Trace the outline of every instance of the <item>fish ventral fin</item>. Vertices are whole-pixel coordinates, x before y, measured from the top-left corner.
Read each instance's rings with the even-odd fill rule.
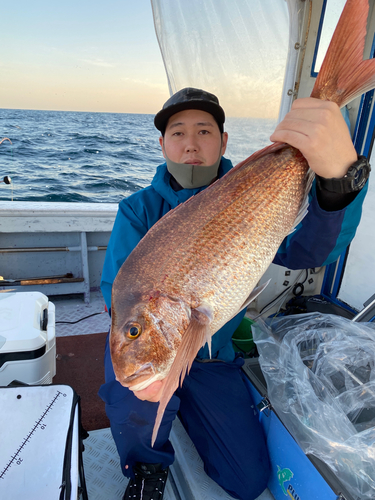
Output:
[[[153,431],[151,442],[151,446],[154,445],[163,415],[166,407],[173,394],[179,385],[181,386],[186,375],[188,374],[192,364],[200,348],[207,342],[211,341],[210,325],[211,321],[207,314],[194,308],[191,313],[191,319],[188,327],[183,336],[175,358],[173,362],[166,381],[159,404]]]
[[[375,87],[375,59],[363,60],[368,12],[368,0],[347,0],[319,72],[311,96],[318,98],[335,102],[342,107],[357,97]]]

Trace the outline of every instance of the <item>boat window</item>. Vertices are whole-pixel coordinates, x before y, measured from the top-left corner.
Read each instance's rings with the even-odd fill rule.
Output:
[[[337,298],[347,304],[359,311],[361,311],[365,302],[374,294],[375,272],[375,236],[373,228],[374,226],[375,201],[375,186],[370,177],[369,188],[363,207],[362,217],[354,239],[349,248],[348,254],[346,258],[345,268],[339,292]],[[371,165],[375,165],[375,148],[373,148],[369,160]]]
[[[281,0],[210,0],[203,2],[199,0],[175,0],[171,3],[160,0],[152,0],[155,27],[166,70],[171,94],[187,86],[202,88],[217,94],[228,116],[264,118],[277,118],[281,99],[288,51],[289,35],[289,4],[294,2]]]
[[[312,68],[312,76],[316,77],[319,71],[327,50],[334,31],[345,4],[347,0],[324,0],[323,4],[316,45],[315,53]]]

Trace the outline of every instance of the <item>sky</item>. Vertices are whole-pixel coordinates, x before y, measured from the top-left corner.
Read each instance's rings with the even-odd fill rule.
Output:
[[[2,9],[0,37],[1,48],[0,67],[0,108],[138,113],[155,114],[169,97],[169,88],[165,69],[155,31],[150,0],[63,0],[18,0]],[[176,0],[155,0],[164,18],[174,21],[163,27],[165,36],[161,42],[164,46],[167,62],[175,80],[174,91],[185,86],[198,86],[218,94],[228,116],[276,117],[278,113],[287,51],[287,16],[285,0]]]
[[[65,0],[61,2],[54,0],[19,0],[2,8],[0,38],[1,46],[0,69],[0,108],[141,113],[155,113],[169,96],[167,79],[154,28],[150,0]]]

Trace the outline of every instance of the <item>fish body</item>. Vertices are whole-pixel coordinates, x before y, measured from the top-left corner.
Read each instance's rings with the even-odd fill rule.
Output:
[[[156,380],[167,378],[160,401],[152,439],[153,444],[167,403],[189,369],[200,347],[210,340],[213,334],[245,307],[257,292],[252,291],[272,261],[282,241],[298,222],[311,182],[311,172],[302,154],[296,149],[285,144],[275,143],[258,152],[236,166],[220,180],[168,213],[152,227],[123,264],[114,282],[112,292],[112,321],[110,339],[111,356],[116,377],[121,384],[133,390],[141,390]],[[342,106],[362,93],[375,87],[375,60],[362,61],[368,9],[367,0],[348,0],[333,37],[312,92],[312,97],[333,101]]]
[[[251,292],[272,261],[281,242],[293,227],[306,191],[309,166],[299,151],[291,147],[285,147],[270,155],[266,164],[264,158],[246,162],[232,170],[222,179],[170,212],[151,228],[122,266],[116,278],[113,288],[111,343],[112,360],[117,378],[124,385],[138,390],[167,375],[190,321],[192,310],[207,316],[208,333],[210,337],[241,310]],[[135,340],[123,334],[135,325],[143,331]]]

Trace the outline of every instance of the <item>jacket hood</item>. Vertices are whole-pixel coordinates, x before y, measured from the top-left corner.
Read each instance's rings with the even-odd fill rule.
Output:
[[[156,173],[151,183],[152,186],[159,195],[163,198],[173,207],[188,200],[192,196],[198,193],[208,186],[192,189],[182,189],[178,191],[174,191],[170,184],[171,174],[168,172],[166,162],[157,167]],[[220,164],[218,173],[220,178],[228,172],[233,166],[230,160],[222,157]]]

